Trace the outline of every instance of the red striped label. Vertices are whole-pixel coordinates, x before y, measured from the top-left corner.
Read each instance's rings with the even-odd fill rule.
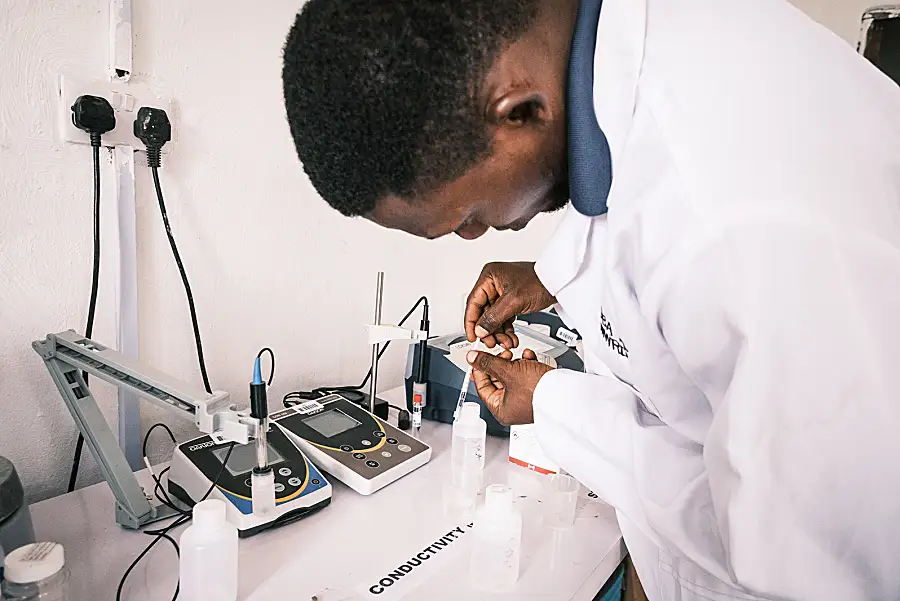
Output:
[[[509,462],[520,466],[535,472],[540,473],[546,475],[551,475],[557,472],[549,470],[534,465],[518,459],[513,457],[509,457]]]

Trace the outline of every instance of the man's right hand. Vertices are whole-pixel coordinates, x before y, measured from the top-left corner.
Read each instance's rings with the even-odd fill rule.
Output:
[[[490,349],[499,344],[508,349],[518,346],[518,340],[514,332],[512,323],[516,316],[526,313],[543,310],[555,303],[555,298],[547,291],[538,278],[534,269],[534,263],[526,262],[490,263],[483,268],[480,276],[467,299],[464,321],[467,338],[472,343],[479,337]]]

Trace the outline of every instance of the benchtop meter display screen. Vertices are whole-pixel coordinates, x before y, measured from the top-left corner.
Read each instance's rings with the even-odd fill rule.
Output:
[[[329,438],[333,437],[361,425],[361,423],[338,409],[332,409],[315,415],[303,420],[303,423],[307,425],[319,433]]]
[[[255,445],[251,443],[246,445],[235,445],[226,465],[225,466],[229,473],[234,476],[239,476],[251,471],[256,465],[256,458]],[[272,465],[285,460],[270,444],[268,447],[268,464]],[[228,453],[228,447],[224,447],[219,449],[214,450],[213,454],[218,458],[220,462],[224,461]]]

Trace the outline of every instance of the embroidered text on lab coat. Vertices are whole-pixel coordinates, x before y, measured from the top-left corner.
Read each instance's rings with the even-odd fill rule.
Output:
[[[601,309],[600,319],[601,317],[601,334],[608,345],[617,353],[624,358],[628,358],[628,350],[621,338],[617,338],[614,333],[612,324],[609,321]]]

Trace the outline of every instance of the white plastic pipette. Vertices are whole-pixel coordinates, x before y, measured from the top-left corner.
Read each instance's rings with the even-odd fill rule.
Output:
[[[454,422],[456,422],[461,412],[463,406],[466,401],[469,385],[472,378],[473,367],[470,363],[467,369],[460,389],[457,406],[454,415]],[[472,351],[482,351],[483,342],[477,338],[475,342],[469,350]]]

